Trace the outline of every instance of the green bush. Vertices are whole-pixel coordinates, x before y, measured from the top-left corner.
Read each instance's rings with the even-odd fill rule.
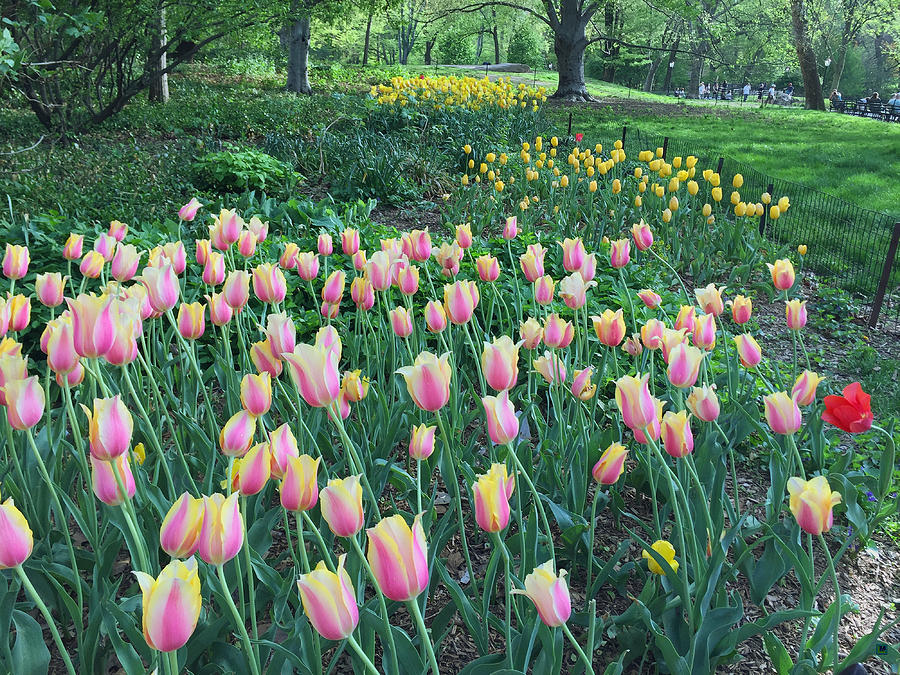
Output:
[[[297,183],[297,176],[289,165],[263,152],[255,150],[246,150],[237,152],[225,151],[208,153],[195,161],[192,168],[199,184],[208,189],[223,192],[239,192],[245,190],[273,191],[281,188],[289,190]]]
[[[515,29],[510,38],[507,57],[509,62],[526,64],[532,68],[538,68],[544,65],[546,46],[543,40],[528,24],[522,23]]]
[[[437,52],[440,62],[444,64],[470,64],[474,63],[475,57],[473,46],[471,41],[468,36],[459,31],[453,30],[447,32],[439,39]]]

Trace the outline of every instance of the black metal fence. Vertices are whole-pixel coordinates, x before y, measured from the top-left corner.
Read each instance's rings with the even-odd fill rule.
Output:
[[[830,284],[848,291],[859,304],[858,316],[870,326],[895,331],[900,330],[900,224],[895,216],[868,210],[801,184],[769,176],[733,158],[704,154],[702,149],[683,141],[646,133],[635,127],[630,126],[622,128],[622,140],[627,154],[635,157],[640,150],[665,148],[665,157],[694,155],[698,157],[698,166],[715,168],[726,177],[739,173],[744,177],[743,194],[759,195],[766,191],[777,197],[787,195],[790,200],[790,209],[777,220],[761,218],[760,233],[775,244],[806,244],[809,249],[803,264]]]

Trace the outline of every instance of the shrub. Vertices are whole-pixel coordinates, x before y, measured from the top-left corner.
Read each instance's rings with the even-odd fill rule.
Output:
[[[513,32],[509,42],[507,58],[510,62],[526,64],[532,68],[538,68],[545,65],[546,44],[540,35],[535,32],[528,24],[522,23]]]
[[[195,161],[193,165],[193,170],[199,183],[206,188],[223,192],[239,192],[245,190],[271,191],[280,188],[290,189],[295,185],[298,177],[289,165],[263,152],[254,150],[236,152],[226,151],[208,153]]]
[[[438,57],[441,63],[448,64],[472,64],[475,59],[474,51],[470,40],[468,36],[457,30],[451,30],[446,33],[439,39],[438,46]]]

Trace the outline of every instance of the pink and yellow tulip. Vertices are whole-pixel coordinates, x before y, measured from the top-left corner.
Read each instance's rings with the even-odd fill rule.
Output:
[[[788,482],[788,490],[790,495],[789,506],[801,529],[811,535],[819,535],[830,530],[833,524],[833,507],[842,501],[841,495],[837,492],[832,491],[826,476],[817,476],[809,480],[797,477],[790,478]]]
[[[167,565],[156,579],[143,572],[134,572],[142,592],[142,614],[143,634],[148,645],[155,650],[163,652],[173,652],[184,646],[196,628],[202,605],[201,592],[196,560],[190,557],[187,561],[174,560]]]
[[[239,493],[235,492],[227,497],[219,493],[203,497],[204,503],[203,519],[199,539],[198,553],[203,560],[209,564],[219,566],[235,557],[242,548],[244,541],[244,529],[238,503]]]
[[[415,516],[412,529],[400,515],[395,515],[384,518],[373,527],[367,530],[368,542],[367,558],[373,574],[380,589],[387,598],[396,602],[403,602],[414,599],[428,587],[429,573],[427,554],[427,544],[422,523],[422,513]]]
[[[204,500],[200,498],[194,498],[185,491],[172,505],[166,515],[160,527],[160,546],[171,558],[188,558],[196,552],[199,546],[199,541],[204,515]]]
[[[414,365],[400,368],[396,372],[404,377],[408,392],[414,403],[421,409],[432,412],[436,412],[445,406],[449,400],[452,371],[449,362],[449,353],[443,354],[440,358],[429,352],[422,352],[415,360]]]
[[[359,621],[359,616],[355,593],[351,580],[344,568],[346,554],[339,555],[336,573],[329,571],[322,560],[312,572],[299,575],[297,583],[305,614],[317,632],[327,640],[339,641],[351,636]]]
[[[509,500],[513,494],[515,481],[514,476],[508,475],[506,465],[501,463],[493,463],[487,473],[478,476],[472,488],[476,520],[481,529],[489,533],[500,532],[507,527],[510,517],[510,511]]]
[[[320,499],[322,515],[329,527],[336,536],[343,537],[352,537],[364,526],[364,515],[362,501],[363,494],[359,474],[342,479],[330,479],[319,495]]]

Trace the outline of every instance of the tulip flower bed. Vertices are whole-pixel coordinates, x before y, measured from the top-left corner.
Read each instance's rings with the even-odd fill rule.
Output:
[[[884,615],[847,650],[838,633],[854,599],[841,594],[835,568],[893,512],[894,431],[876,425],[867,394],[855,382],[824,398],[802,341],[808,312],[790,256],[746,252],[744,220],[789,209],[789,199],[732,197],[725,211],[719,174],[645,154],[636,165],[617,147],[608,154],[539,138],[519,152],[520,163],[467,145],[463,186],[446,201],[447,234],[418,229],[380,238],[371,226],[277,231],[253,213],[209,212],[195,199],[178,212],[183,231],[209,235],[136,247],[118,220],[92,241],[75,232],[61,245],[60,271],[35,274],[22,242],[7,244],[2,270],[10,293],[0,306],[0,404],[5,405],[0,554],[6,588],[0,619],[16,631],[0,657],[10,672],[104,672],[114,663],[129,673],[326,673],[617,673],[654,664],[659,672],[702,675],[738,659],[738,645],[757,636],[779,672],[835,672],[876,655],[896,667],[900,651],[880,639],[894,624]],[[708,260],[744,260],[751,273],[767,269],[769,291],[783,302],[794,358],[779,361],[754,334],[753,300],[712,283],[689,289],[695,242],[708,240],[722,238]],[[750,449],[762,459],[768,487],[763,504],[743,500],[737,473]],[[834,453],[840,435],[880,432],[882,453],[863,471],[853,444]],[[788,577],[800,588],[795,607],[769,611],[766,594]],[[774,630],[786,624],[799,634],[787,647]],[[864,508],[867,493],[877,497],[878,509]],[[565,173],[551,162],[565,152]]]

